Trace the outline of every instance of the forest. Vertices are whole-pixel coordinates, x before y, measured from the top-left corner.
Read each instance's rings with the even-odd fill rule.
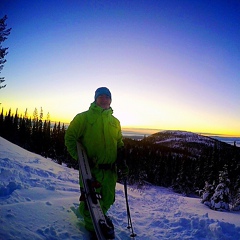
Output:
[[[212,191],[211,196],[214,194],[214,189],[220,184],[224,183],[224,186],[229,189],[228,203],[233,198],[235,202],[240,196],[240,148],[216,140],[213,145],[209,145],[190,142],[185,142],[184,147],[178,148],[160,144],[156,140],[154,134],[141,140],[136,140],[129,138],[124,138],[126,160],[129,167],[129,184],[135,184],[140,188],[146,184],[150,184],[173,188],[176,192],[188,195],[199,193],[206,196],[206,191]],[[35,109],[32,117],[28,117],[27,109],[24,115],[19,116],[18,112],[12,113],[10,109],[5,115],[3,109],[0,116],[0,136],[32,152],[39,154],[60,164],[64,163],[69,167],[77,169],[78,164],[68,153],[64,143],[64,137],[66,129],[65,125],[59,122],[52,123],[48,114],[47,120],[43,120],[43,112],[42,108],[39,115],[37,109]],[[118,181],[121,182],[121,177]]]

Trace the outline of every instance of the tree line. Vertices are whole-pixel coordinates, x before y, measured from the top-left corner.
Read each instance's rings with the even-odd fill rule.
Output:
[[[13,143],[22,147],[25,149],[51,159],[60,164],[65,163],[69,166],[73,166],[76,165],[76,161],[72,159],[68,153],[64,143],[64,137],[66,129],[65,125],[60,122],[51,123],[49,114],[47,115],[47,119],[43,120],[43,112],[42,107],[39,114],[36,108],[35,109],[32,117],[28,117],[28,113],[26,108],[25,114],[19,116],[17,109],[15,113],[11,113],[11,108],[5,115],[3,108],[0,117],[0,136],[8,140]]]

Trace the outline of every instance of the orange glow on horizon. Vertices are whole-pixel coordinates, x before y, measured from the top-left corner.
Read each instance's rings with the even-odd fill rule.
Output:
[[[124,127],[126,126],[122,127],[122,131],[129,131],[134,133],[147,134],[152,134],[166,130],[181,131],[191,132],[205,136],[209,136],[209,137],[213,136],[230,137],[240,137],[240,132],[226,131],[203,131],[188,129],[170,128],[166,128],[162,129],[158,128],[140,127],[130,126],[132,127]]]

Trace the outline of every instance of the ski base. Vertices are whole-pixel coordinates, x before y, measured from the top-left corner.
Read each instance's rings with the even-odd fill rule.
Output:
[[[84,192],[86,201],[90,214],[93,223],[96,236],[98,240],[110,240],[115,239],[115,236],[114,227],[110,219],[103,214],[99,201],[101,197],[96,191],[93,183],[96,181],[92,177],[86,153],[82,145],[78,142],[77,143],[78,156],[79,164],[79,172],[83,185]]]

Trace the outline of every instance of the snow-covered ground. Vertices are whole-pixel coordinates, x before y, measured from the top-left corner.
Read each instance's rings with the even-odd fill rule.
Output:
[[[88,239],[87,231],[84,229],[83,220],[78,213],[79,195],[78,172],[65,166],[61,166],[48,159],[42,157],[27,151],[11,143],[0,137],[0,240],[25,240],[46,239],[50,240],[59,239]],[[153,186],[148,186],[141,189],[134,187],[129,187],[128,191],[130,207],[134,230],[137,235],[136,239],[234,239],[232,240],[240,239],[240,212],[217,212],[212,210],[200,203],[200,199],[196,198],[188,198],[172,192],[170,189]],[[113,220],[116,231],[116,239],[122,240],[129,239],[130,231],[126,228],[127,222],[126,205],[122,185],[117,183],[116,192],[116,201],[109,211],[109,215]]]

